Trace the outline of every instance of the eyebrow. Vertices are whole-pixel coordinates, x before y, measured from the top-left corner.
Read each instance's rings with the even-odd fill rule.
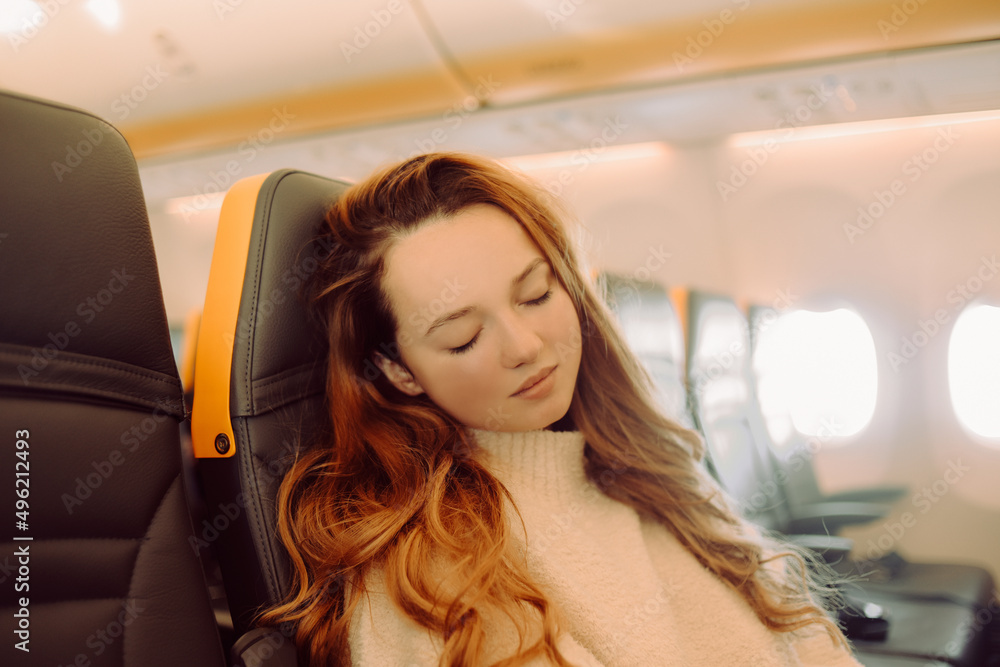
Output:
[[[465,316],[476,310],[476,306],[468,306],[443,315],[435,320],[429,327],[424,335],[425,337],[429,335],[437,328],[447,323]],[[546,263],[545,258],[539,257],[533,260],[519,275],[512,279],[511,284],[511,290],[515,289],[540,265]]]

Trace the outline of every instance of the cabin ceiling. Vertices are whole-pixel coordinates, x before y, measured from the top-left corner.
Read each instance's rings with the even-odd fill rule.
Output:
[[[677,97],[643,94],[676,85],[701,93],[705,108],[695,106],[684,130],[696,138],[755,128],[806,99],[810,88],[793,77],[761,86],[770,71],[840,60],[848,72],[869,61],[885,71],[843,91],[852,101],[818,115],[812,122],[835,122],[861,100],[867,117],[1000,108],[1000,59],[996,48],[941,51],[934,47],[972,45],[1000,38],[1000,4],[994,0],[956,0],[946,3],[923,0],[511,0],[286,0],[177,0],[168,3],[133,0],[46,0],[32,24],[13,18],[16,30],[2,34],[10,46],[0,50],[0,87],[77,105],[103,116],[124,132],[139,159],[232,147],[281,118],[285,138],[466,113],[474,109],[514,109],[563,103],[601,91],[638,97],[640,115],[677,114]],[[98,17],[111,20],[117,7],[118,25],[105,26]],[[20,0],[6,6],[28,6]]]

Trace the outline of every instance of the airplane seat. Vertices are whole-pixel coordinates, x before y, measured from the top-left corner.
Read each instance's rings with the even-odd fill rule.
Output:
[[[203,564],[211,603],[224,648],[228,652],[236,640],[235,634],[222,580],[221,571],[213,549],[200,547],[196,541],[195,545]],[[192,521],[198,531],[206,531],[210,517],[206,508],[204,494],[196,471],[191,434],[191,422],[188,420],[182,424],[181,434],[183,449],[182,467]],[[185,319],[180,339],[182,347],[179,370],[186,405],[192,406],[194,398],[194,376],[198,337],[202,313],[200,308],[190,310]]]
[[[683,333],[679,319],[666,290],[658,283],[633,279],[611,273],[601,273],[597,279],[597,284],[618,320],[627,342],[649,372],[659,404],[666,415],[686,428],[694,428],[687,400],[687,392],[684,375],[684,354]]]
[[[198,546],[216,550],[238,642],[234,654],[255,640],[263,652],[281,654],[267,663],[296,664],[290,626],[277,629],[255,628],[257,613],[284,600],[290,585],[290,567],[276,530],[276,495],[281,481],[301,445],[306,446],[328,429],[325,395],[326,341],[320,326],[310,320],[298,294],[304,281],[317,267],[323,248],[314,243],[321,219],[348,184],[288,169],[240,180],[227,193],[221,211],[197,347],[192,432],[197,471],[208,514]]]
[[[794,544],[820,551],[839,538],[823,535],[817,544],[812,536],[796,535],[796,523],[778,482],[778,475],[767,467],[767,459],[760,454],[767,435],[756,400],[749,351],[749,328],[742,312],[730,298],[692,290],[676,300],[683,305],[682,319],[687,325],[687,378],[695,420],[702,431],[717,478],[750,520],[768,530],[786,535]],[[870,590],[863,581],[840,587],[851,606],[841,617],[856,647],[866,654],[919,656],[959,665],[981,665],[986,648],[983,633],[968,634],[976,609],[971,602],[953,599],[948,588],[927,595],[923,592]],[[864,616],[872,605],[883,612],[888,624],[865,621]],[[837,503],[825,520],[832,525],[838,525],[837,512],[845,503]],[[865,514],[868,510],[863,507],[848,512],[848,519]],[[846,552],[834,542],[838,556],[846,556]],[[872,614],[877,622],[882,613]]]
[[[0,474],[9,486],[5,507],[12,515],[3,539],[0,605],[4,622],[0,664],[93,664],[124,667],[173,666],[217,667],[225,663],[200,564],[189,540],[193,537],[181,475],[180,425],[187,415],[170,342],[153,245],[136,163],[125,139],[110,125],[86,111],[20,94],[0,91],[0,141],[6,155],[0,165],[0,428],[4,445]]]

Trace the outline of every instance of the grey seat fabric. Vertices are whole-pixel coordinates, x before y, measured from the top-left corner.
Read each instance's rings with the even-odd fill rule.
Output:
[[[237,637],[253,629],[258,612],[283,600],[290,587],[288,559],[277,535],[276,495],[281,482],[300,447],[309,445],[329,427],[325,399],[326,342],[324,332],[310,319],[298,293],[303,282],[318,266],[317,259],[325,250],[313,242],[326,211],[348,184],[299,171],[286,169],[271,173],[255,192],[249,246],[232,353],[229,416],[234,431],[233,455],[227,458],[201,458],[196,461],[211,525],[218,518],[225,527],[203,542],[217,553]],[[196,373],[194,390],[197,401],[202,381]]]
[[[682,326],[669,296],[663,287],[653,282],[627,278],[613,273],[603,273],[598,276],[597,283],[618,321],[630,347],[649,372],[661,408],[667,416],[688,428],[692,428],[693,424],[687,400],[684,365],[684,344]]]
[[[84,664],[135,667],[186,665],[212,667],[225,663],[200,564],[190,544],[192,528],[182,485],[179,424],[187,416],[171,348],[145,205],[133,156],[122,136],[113,127],[85,111],[0,90],[0,362],[0,432],[3,438],[0,475],[13,488],[16,473],[25,473],[23,523],[16,531],[11,514],[0,554],[0,628],[5,639],[0,646],[0,664]],[[15,494],[6,492],[5,511],[15,512]],[[28,653],[15,646],[24,636]],[[27,608],[27,620],[15,618]]]

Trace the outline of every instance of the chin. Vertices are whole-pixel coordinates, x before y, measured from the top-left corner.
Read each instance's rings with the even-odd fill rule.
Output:
[[[558,405],[546,410],[544,415],[535,420],[531,420],[534,424],[531,428],[519,429],[520,430],[541,430],[545,429],[562,431],[565,430],[574,430],[572,420],[569,416],[570,401],[566,400]]]

